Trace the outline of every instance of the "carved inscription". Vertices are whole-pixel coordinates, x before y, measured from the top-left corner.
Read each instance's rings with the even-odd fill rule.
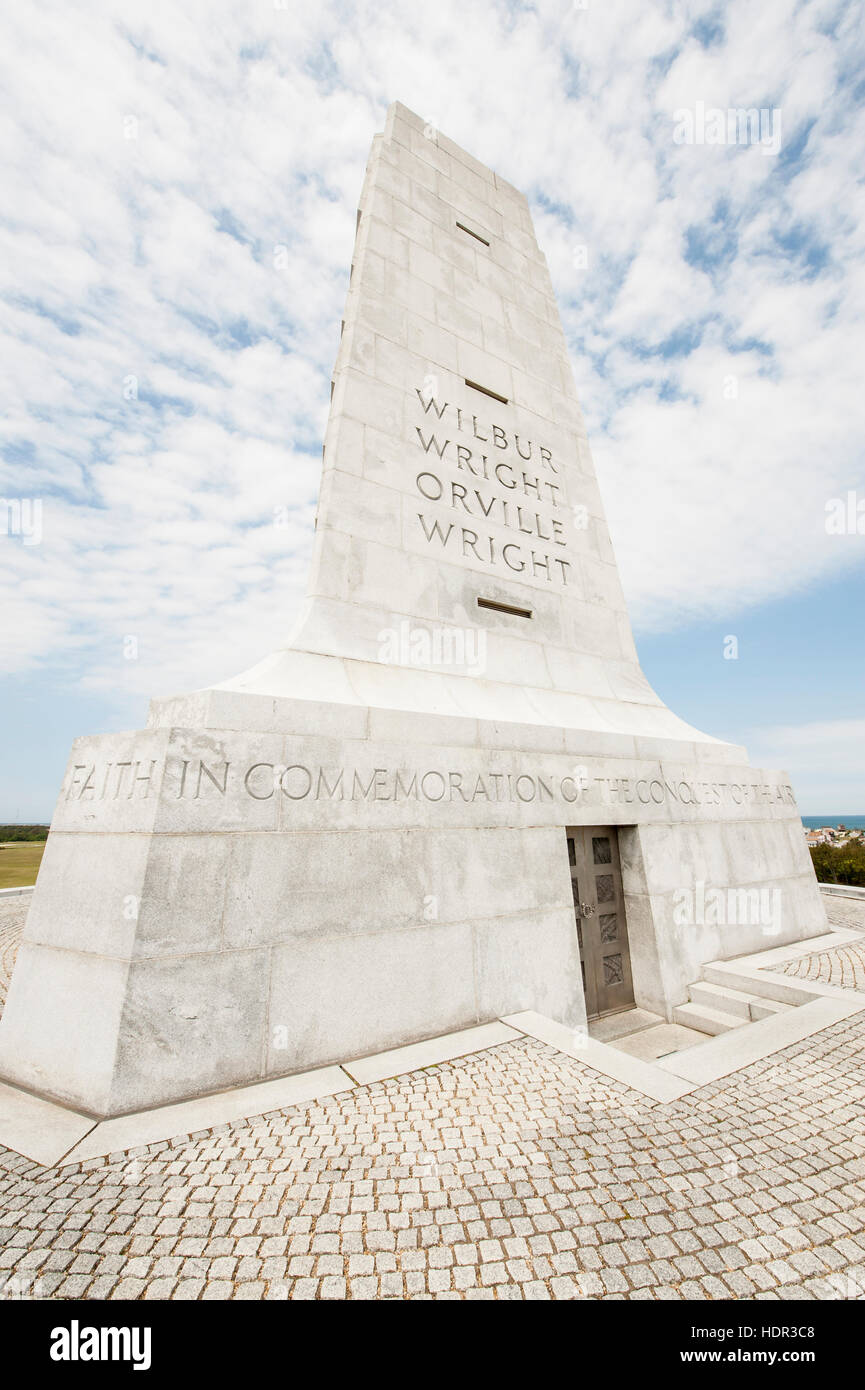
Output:
[[[64,792],[67,802],[145,798],[156,795],[162,785],[167,799],[191,801],[220,799],[238,790],[254,801],[268,801],[275,797],[291,802],[308,801],[502,803],[550,803],[619,806],[688,806],[718,808],[780,804],[796,806],[792,788],[787,784],[735,781],[708,781],[658,776],[637,778],[598,776],[531,770],[468,770],[464,768],[358,768],[299,763],[283,765],[266,762],[209,762],[199,759],[172,759],[157,775],[155,759],[117,763],[73,765]]]
[[[561,478],[550,449],[494,423],[479,423],[478,416],[415,388],[424,421],[414,427],[414,439],[425,458],[413,481],[422,504],[416,519],[427,543],[454,558],[471,558],[500,571],[504,577],[537,578],[566,587],[572,563],[562,552],[568,545],[565,523],[567,503]],[[423,503],[436,505],[433,514]]]
[[[109,800],[143,798],[150,796],[156,765],[156,759],[140,761],[109,762],[103,765],[91,764],[78,764],[73,766],[65,793],[65,800]]]

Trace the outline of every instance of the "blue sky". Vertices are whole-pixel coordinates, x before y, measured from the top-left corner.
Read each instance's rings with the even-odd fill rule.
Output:
[[[3,426],[0,496],[42,501],[40,543],[0,534],[3,745],[0,819],[48,819],[75,735],[144,724],[148,697],[199,687],[242,671],[282,640],[303,593],[329,394],[365,160],[389,101],[399,98],[526,191],[555,284],[642,660],[660,695],[689,722],[747,745],[755,763],[790,769],[804,814],[865,811],[865,710],[861,629],[865,535],[826,531],[831,499],[864,498],[865,223],[862,10],[850,3],[592,3],[386,5],[193,3],[188,6],[48,3],[6,11],[0,53],[7,114],[0,124]],[[676,120],[702,106],[778,111],[778,148],[675,143]],[[723,659],[723,640],[738,637],[738,660]]]

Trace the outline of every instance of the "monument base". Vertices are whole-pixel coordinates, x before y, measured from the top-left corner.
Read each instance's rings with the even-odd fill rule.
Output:
[[[825,931],[825,917],[790,786],[783,774],[751,769],[731,745],[313,701],[217,690],[154,704],[150,729],[75,741],[0,1028],[0,1078],[97,1116],[116,1115],[307,1070],[529,1010],[577,1030],[585,1025],[586,918],[578,920],[566,829],[602,827],[617,840],[634,1003],[670,1018],[704,963],[805,939]],[[177,725],[184,711],[197,727]]]

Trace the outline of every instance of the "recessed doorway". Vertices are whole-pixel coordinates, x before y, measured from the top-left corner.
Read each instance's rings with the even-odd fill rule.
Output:
[[[590,1019],[633,1007],[634,997],[616,827],[573,827],[566,830],[570,871],[587,1014]]]

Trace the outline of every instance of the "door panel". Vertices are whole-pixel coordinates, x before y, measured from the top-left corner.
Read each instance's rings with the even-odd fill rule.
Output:
[[[616,830],[612,827],[576,827],[567,829],[568,854],[588,1018],[630,1007],[634,1001]]]

